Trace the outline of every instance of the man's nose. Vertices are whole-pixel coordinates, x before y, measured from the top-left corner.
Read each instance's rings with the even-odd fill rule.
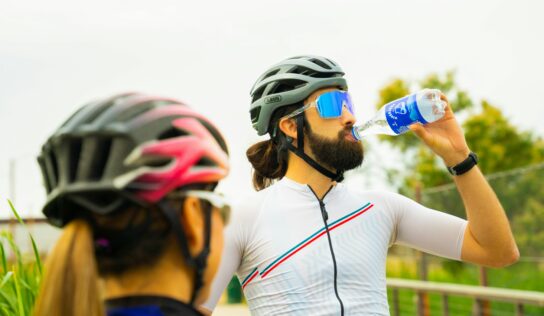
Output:
[[[349,111],[351,110],[348,110],[347,106],[343,106],[342,112],[341,119],[343,125],[346,126],[354,125],[356,120],[354,114]]]

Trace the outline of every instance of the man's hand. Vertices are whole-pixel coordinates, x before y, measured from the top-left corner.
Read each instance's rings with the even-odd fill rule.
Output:
[[[435,122],[424,125],[420,124],[414,124],[410,126],[410,129],[436,154],[441,157],[447,166],[453,166],[465,160],[470,152],[464,136],[464,134],[452,111],[448,101],[445,95],[441,93],[441,99],[446,102],[445,114],[443,118]]]
[[[519,257],[519,252],[511,231],[508,220],[502,207],[494,192],[477,166],[462,175],[453,177],[464,204],[467,215],[468,225],[464,236],[461,257],[463,261],[494,267],[502,267],[517,261]],[[441,99],[447,103],[444,117],[438,121],[425,125],[413,125],[409,127],[431,150],[442,158],[447,166],[454,166],[466,159],[470,151],[466,142],[463,131],[457,121],[445,96],[441,94]]]

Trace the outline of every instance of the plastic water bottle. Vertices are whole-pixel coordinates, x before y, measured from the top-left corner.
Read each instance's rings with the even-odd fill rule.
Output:
[[[424,89],[386,104],[377,112],[373,118],[362,125],[354,126],[352,132],[355,139],[359,140],[363,137],[370,135],[377,134],[393,135],[394,136],[405,133],[409,130],[408,126],[418,122],[424,124],[430,123],[438,120],[443,117],[445,113],[446,103],[440,99],[441,91],[437,89]]]

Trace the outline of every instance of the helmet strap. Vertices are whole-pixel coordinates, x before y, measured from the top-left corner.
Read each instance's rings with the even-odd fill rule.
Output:
[[[300,115],[296,117],[297,127],[297,148],[290,142],[286,142],[287,148],[292,152],[302,159],[312,167],[319,172],[333,181],[341,182],[344,179],[342,170],[340,170],[335,173],[330,171],[318,163],[310,157],[304,152],[304,117],[302,112]]]
[[[191,296],[190,305],[194,305],[194,303],[198,293],[204,284],[203,277],[207,264],[207,259],[210,253],[211,221],[211,208],[207,207],[203,209],[205,219],[204,226],[204,245],[202,251],[194,257],[191,256],[187,240],[182,226],[180,222],[179,210],[177,210],[173,207],[164,199],[158,204],[161,209],[171,224],[173,231],[177,238],[180,245],[183,256],[188,266],[194,268],[194,282]]]

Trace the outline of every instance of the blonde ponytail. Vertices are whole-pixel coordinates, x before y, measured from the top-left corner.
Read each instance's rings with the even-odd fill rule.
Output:
[[[83,220],[72,220],[64,229],[60,238],[46,260],[44,277],[34,311],[35,316],[47,316],[51,315],[60,316],[104,316],[105,312],[98,282],[98,275],[94,252],[92,228]]]

